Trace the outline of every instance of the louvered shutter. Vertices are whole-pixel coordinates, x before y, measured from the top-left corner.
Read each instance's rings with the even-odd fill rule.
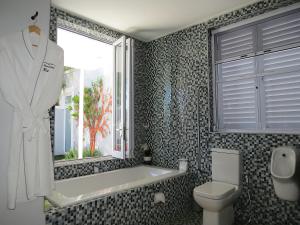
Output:
[[[218,107],[219,129],[257,129],[257,108],[256,77],[256,73],[255,58],[246,58],[248,59],[239,60],[223,63],[218,65],[217,89],[218,93]]]
[[[263,60],[262,62],[263,66],[262,65],[263,72],[264,74],[269,73],[287,72],[290,71],[300,70],[300,47],[298,48],[294,48],[273,53],[265,54],[262,56]]]
[[[213,46],[217,46],[215,52],[214,67],[216,87],[215,90],[216,97],[215,101],[217,109],[215,114],[216,116],[217,126],[220,131],[241,131],[296,132],[300,132],[300,9],[287,13],[260,21],[238,28],[224,32],[215,34]]]
[[[258,32],[261,37],[259,43],[260,49],[265,50],[271,50],[275,48],[280,47],[291,45],[296,43],[300,43],[300,11],[286,16],[271,20],[262,24],[258,25]]]
[[[264,77],[262,79],[262,89],[264,89],[264,100],[263,111],[264,115],[262,115],[265,121],[265,128],[277,129],[275,128],[289,129],[300,128],[300,47],[292,49],[264,55],[262,58],[262,68]]]
[[[223,61],[227,59],[243,57],[247,57],[248,55],[249,54],[254,53],[255,49],[255,28],[253,27],[249,27],[244,29],[235,31],[233,32],[223,34],[218,36],[217,41],[217,53],[218,61]]]

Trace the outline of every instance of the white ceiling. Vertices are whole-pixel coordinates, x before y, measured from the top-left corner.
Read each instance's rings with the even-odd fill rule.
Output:
[[[143,41],[150,41],[174,32],[182,29],[205,21],[209,19],[222,14],[243,7],[259,0],[52,0],[52,4],[57,7],[89,19],[105,26],[132,36]]]

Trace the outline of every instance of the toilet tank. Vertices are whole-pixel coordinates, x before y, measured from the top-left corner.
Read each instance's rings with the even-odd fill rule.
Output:
[[[241,169],[241,159],[239,151],[235,150],[223,149],[217,148],[213,148],[212,151],[212,180],[221,182],[228,183],[235,185],[240,185]]]

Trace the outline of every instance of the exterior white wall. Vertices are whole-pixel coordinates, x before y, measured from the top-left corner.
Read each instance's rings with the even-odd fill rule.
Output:
[[[50,8],[50,0],[21,0],[23,1],[17,0],[0,0],[0,37],[8,34],[9,33],[15,32],[25,28],[31,21],[30,17],[37,11],[39,12],[38,20],[37,21],[37,25],[42,28],[42,29],[47,35],[49,32]]]
[[[7,210],[7,172],[9,148],[9,144],[12,116],[12,108],[4,102],[0,95],[0,225],[43,225],[45,222],[43,211],[43,198],[28,202],[18,203],[15,210]],[[27,26],[30,22],[30,17],[37,11],[39,11],[39,15],[37,23],[48,36],[49,29],[50,7],[50,0],[0,0],[0,37],[7,35],[7,34],[19,31]]]
[[[64,107],[60,107],[56,106],[55,109],[55,133],[54,155],[64,155],[65,153],[65,115],[65,111]]]

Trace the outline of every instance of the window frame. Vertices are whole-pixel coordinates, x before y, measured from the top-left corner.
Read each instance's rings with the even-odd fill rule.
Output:
[[[129,119],[128,128],[128,149],[127,153],[125,150],[125,158],[133,158],[134,156],[134,147],[135,145],[134,134],[134,86],[135,88],[134,81],[134,51],[134,46],[135,41],[131,38],[127,38],[126,41],[126,60],[129,60],[129,63],[126,63],[126,75],[128,75],[127,80],[128,78],[129,89],[128,93],[129,95],[128,104],[129,104],[128,108],[129,112],[128,111],[129,116],[128,121]]]
[[[112,150],[112,157],[123,159],[134,158],[134,39],[123,36],[116,40],[113,44],[113,96],[113,107],[112,120],[113,124],[112,127],[113,131]],[[121,62],[122,71],[121,94],[121,128],[116,127],[116,115],[117,110],[116,103],[116,73],[117,49],[118,45],[122,46]],[[121,146],[120,151],[115,150],[117,143],[116,144],[117,137],[121,139]],[[126,98],[127,93],[128,95],[128,103],[127,105]],[[119,135],[116,134],[119,133]]]
[[[115,154],[114,147],[114,137],[113,133],[115,130],[112,124],[112,150],[111,155],[104,156],[98,157],[85,158],[79,157],[75,159],[65,160],[55,160],[55,163],[70,164],[79,162],[92,160],[91,161],[118,159],[125,159],[134,158],[134,39],[128,37],[123,35],[118,39],[111,43],[109,42],[85,33],[84,32],[76,31],[66,26],[57,23],[56,30],[60,29],[94,40],[110,45],[114,48],[114,55],[115,53],[115,45],[122,43],[122,73],[126,76],[122,76],[122,86],[121,90],[122,96],[122,108],[121,106],[122,114],[122,124],[126,123],[127,117],[125,120],[126,114],[126,101],[125,84],[127,79],[129,79],[128,83],[129,87],[129,91],[128,92],[129,98],[128,100],[129,104],[128,108],[129,112],[128,139],[128,150],[126,153],[125,149],[126,141],[122,139],[123,145],[123,149],[119,154]],[[115,86],[115,64],[116,56],[113,59],[113,89],[112,87],[113,96],[116,89]],[[112,123],[114,122],[114,111],[112,114]],[[113,100],[112,108],[114,108],[114,102],[116,101]],[[56,121],[54,117],[54,123]],[[54,151],[55,146],[53,146]],[[52,137],[55,138],[55,135]],[[57,41],[57,34],[56,39]]]
[[[66,164],[70,163],[75,162],[75,163],[83,161],[85,162],[88,161],[100,161],[105,160],[116,159],[111,155],[113,154],[102,156],[96,156],[83,158],[83,148],[78,148],[77,152],[78,156],[77,158],[73,159],[64,159],[54,160],[55,163],[59,163]],[[90,35],[82,31],[79,31],[72,29],[72,27],[65,26],[59,23],[56,27],[56,43],[58,40],[58,30],[60,29],[89,39],[109,45],[113,47],[113,43],[100,39],[102,38],[97,38],[96,36]],[[53,136],[54,145],[53,143],[53,153],[54,155],[55,147],[55,133]],[[78,70],[80,74],[84,74],[84,70],[82,69],[78,69]],[[54,124],[56,120],[54,116]],[[65,21],[62,18],[61,21]],[[65,139],[65,133],[64,135],[64,141]],[[113,89],[114,87],[114,82],[113,84]],[[85,76],[81,76],[82,78]],[[80,128],[77,130],[81,130]]]
[[[289,128],[289,129],[282,128],[278,129],[270,128],[265,128],[262,123],[259,124],[260,128],[254,129],[230,129],[226,128],[224,129],[220,129],[219,118],[218,114],[219,106],[219,95],[217,85],[217,68],[218,63],[223,63],[227,61],[233,61],[231,60],[241,59],[240,55],[234,58],[230,58],[223,60],[219,60],[219,53],[217,47],[217,42],[218,38],[216,37],[227,33],[249,28],[251,29],[251,25],[255,27],[255,29],[259,29],[261,24],[270,21],[293,13],[300,12],[300,3],[297,3],[290,6],[283,8],[248,19],[242,21],[237,23],[222,27],[211,31],[211,55],[212,87],[212,108],[213,110],[212,115],[213,119],[211,120],[212,124],[211,129],[212,132],[221,133],[247,133],[270,134],[300,134],[300,129]],[[259,34],[255,36],[254,44],[253,48],[257,50],[253,54],[249,52],[245,58],[254,57],[257,64],[257,70],[256,81],[260,84],[265,75],[261,74],[262,70],[260,61],[263,56],[265,52],[262,48],[262,44],[258,44],[259,40],[262,40]],[[272,49],[272,53],[286,49],[300,47],[300,41],[297,43],[291,44],[287,46],[282,46]],[[258,117],[262,117],[263,113],[261,113],[262,108],[260,103],[257,103]],[[265,86],[258,84],[260,95],[264,92],[262,90]],[[263,122],[266,120],[263,118],[258,118],[258,121]],[[258,98],[259,102],[265,99]]]
[[[113,43],[113,96],[112,129],[113,135],[112,146],[112,153],[113,157],[120,158],[125,158],[125,151],[123,151],[124,145],[125,145],[125,141],[123,137],[124,133],[124,121],[126,121],[124,110],[126,98],[125,100],[125,94],[126,70],[126,40],[125,36],[123,36]],[[121,73],[121,100],[121,106],[121,115],[120,122],[123,126],[118,128],[116,126],[116,115],[115,115],[117,110],[116,101],[116,91],[117,93],[116,84],[116,67],[117,55],[116,57],[117,52],[116,49],[120,44],[121,46],[121,60]],[[116,142],[117,132],[122,134],[118,135],[121,136],[121,147],[120,151],[116,151],[114,147],[118,144]]]

